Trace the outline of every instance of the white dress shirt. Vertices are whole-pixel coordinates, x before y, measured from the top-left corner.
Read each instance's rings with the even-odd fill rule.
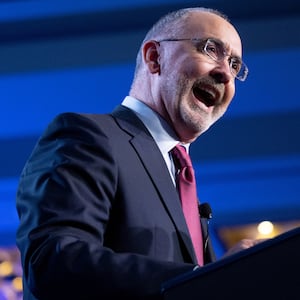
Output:
[[[171,155],[170,154],[170,150],[176,146],[179,142],[178,138],[174,131],[164,119],[157,113],[144,103],[130,96],[128,96],[123,100],[122,105],[127,107],[133,110],[141,120],[149,131],[157,144],[162,154],[172,178],[175,185],[175,170]],[[184,145],[186,147],[188,152],[189,143]]]

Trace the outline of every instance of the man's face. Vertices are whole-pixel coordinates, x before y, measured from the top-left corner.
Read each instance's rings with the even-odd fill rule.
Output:
[[[191,142],[206,130],[224,114],[234,95],[235,91],[235,79],[230,70],[228,57],[217,63],[201,50],[197,42],[186,41],[160,42],[159,49],[160,74],[155,84],[159,86],[159,92],[158,103],[159,111],[175,130],[181,141],[186,142]],[[228,55],[241,57],[242,48],[239,36],[233,26],[220,17],[211,13],[201,12],[193,12],[188,20],[187,24],[177,38],[198,38],[203,39],[210,38],[219,40],[224,44]]]

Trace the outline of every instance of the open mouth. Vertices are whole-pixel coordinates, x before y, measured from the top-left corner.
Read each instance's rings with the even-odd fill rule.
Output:
[[[194,87],[193,89],[193,93],[196,98],[201,102],[203,103],[208,107],[215,105],[216,101],[216,94],[211,91],[205,90],[198,87]]]

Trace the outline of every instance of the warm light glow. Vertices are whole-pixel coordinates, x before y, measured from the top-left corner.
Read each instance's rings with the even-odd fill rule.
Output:
[[[22,279],[21,277],[17,277],[13,279],[12,284],[13,286],[16,291],[21,292],[23,288],[22,285]]]
[[[259,224],[257,228],[258,232],[262,235],[270,235],[273,231],[274,227],[272,223],[269,221],[264,221],[260,223]]]
[[[7,261],[3,261],[5,262],[0,263],[0,276],[3,277],[9,276],[11,275],[13,271],[13,267],[11,262]]]

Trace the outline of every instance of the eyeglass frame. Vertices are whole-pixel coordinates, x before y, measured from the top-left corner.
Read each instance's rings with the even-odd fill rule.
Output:
[[[198,42],[202,44],[203,44],[202,50],[201,51],[214,61],[219,62],[223,60],[227,57],[229,57],[229,60],[228,58],[231,73],[234,77],[242,82],[246,80],[249,72],[249,70],[247,66],[242,60],[240,57],[230,55],[226,52],[225,47],[223,42],[217,39],[213,38],[167,38],[165,39],[157,40],[158,43],[165,42],[187,41]],[[213,42],[213,43],[222,45],[223,49],[222,54],[223,52],[223,56],[219,58],[216,58],[210,55],[210,54],[207,50],[208,43],[209,41]],[[235,74],[233,69],[232,67],[232,63],[237,61],[240,63],[240,68],[239,72]],[[238,76],[242,69],[242,76]]]

